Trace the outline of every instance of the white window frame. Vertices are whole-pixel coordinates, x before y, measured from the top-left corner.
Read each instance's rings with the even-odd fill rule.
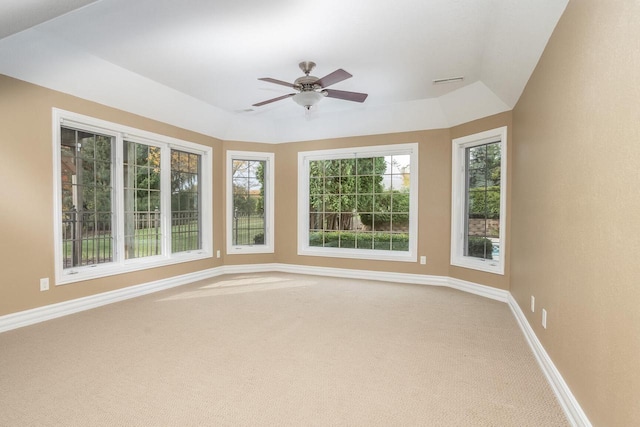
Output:
[[[274,183],[275,157],[274,153],[264,152],[240,151],[235,151],[227,150],[226,185],[227,238],[226,250],[227,254],[243,254],[274,253]],[[233,208],[233,178],[231,174],[233,169],[232,164],[234,160],[244,160],[265,161],[264,188],[264,201],[265,229],[264,244],[260,245],[234,245],[232,232],[234,215]]]
[[[202,145],[165,136],[59,109],[52,108],[53,159],[53,192],[54,250],[56,286],[81,281],[212,257],[213,250],[212,213],[212,148]],[[130,259],[125,260],[124,241],[123,140],[156,146],[162,148],[161,170],[168,175],[170,171],[170,151],[174,149],[190,152],[201,156],[201,226],[202,246],[199,250],[171,253],[170,237],[171,223],[170,201],[171,191],[169,179],[162,178],[161,191],[162,255]],[[112,172],[113,186],[113,210],[115,218],[112,229],[114,245],[112,262],[101,264],[64,269],[62,249],[61,162],[61,126],[68,126],[75,129],[98,133],[113,137],[115,141],[114,148],[115,154]]]
[[[418,218],[418,170],[418,143],[397,144],[374,146],[299,152],[298,159],[298,255],[393,261],[417,262]],[[410,195],[409,222],[409,251],[399,251],[367,249],[315,247],[309,246],[309,162],[315,160],[323,160],[366,157],[390,156],[399,154],[410,154],[410,166],[411,176],[409,185]]]
[[[502,127],[458,138],[452,140],[452,201],[451,232],[451,265],[483,271],[504,276],[505,260],[507,252],[506,237],[507,169],[507,126]],[[494,142],[500,142],[501,158],[500,201],[500,217],[499,221],[500,233],[500,255],[499,260],[488,260],[464,255],[465,229],[466,184],[465,180],[466,174],[466,162],[465,149]]]

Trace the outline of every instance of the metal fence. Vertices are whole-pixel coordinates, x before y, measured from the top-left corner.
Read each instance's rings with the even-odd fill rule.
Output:
[[[98,264],[113,261],[112,212],[79,212],[75,209],[71,211],[63,211],[62,228],[63,254],[63,267],[66,268]]]
[[[242,212],[236,209],[234,212],[234,216],[232,233],[234,245],[260,245],[265,243],[265,218],[264,213],[250,213]]]

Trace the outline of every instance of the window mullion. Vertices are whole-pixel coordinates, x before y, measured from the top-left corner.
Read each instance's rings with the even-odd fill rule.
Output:
[[[123,152],[124,138],[122,134],[118,134],[115,139],[115,160],[113,169],[115,176],[113,189],[114,193],[112,200],[114,204],[113,210],[115,213],[114,224],[115,232],[113,233],[115,237],[114,248],[114,263],[119,264],[124,263],[124,229],[124,179]]]
[[[161,148],[161,183],[160,187],[161,191],[160,197],[161,203],[161,222],[162,244],[162,255],[166,257],[171,257],[171,217],[172,219],[171,210],[171,148],[167,145],[163,145]]]

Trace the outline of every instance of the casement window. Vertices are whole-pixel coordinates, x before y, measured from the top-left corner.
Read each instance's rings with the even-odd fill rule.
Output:
[[[298,254],[305,255],[416,262],[417,233],[418,144],[404,144],[304,152],[299,153],[298,222]]]
[[[453,139],[452,191],[451,264],[498,274],[504,274],[506,191],[506,183],[507,171],[506,167],[507,127],[496,129],[460,138]]]
[[[56,284],[61,284],[209,257],[212,245],[211,226],[211,148],[60,110],[53,109],[55,210]]]
[[[233,254],[250,253],[274,253],[274,153],[227,151],[227,253]]]

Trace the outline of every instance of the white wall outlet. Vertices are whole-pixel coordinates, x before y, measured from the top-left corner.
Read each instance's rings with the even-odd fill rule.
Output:
[[[219,258],[221,257],[221,253],[220,250],[217,250],[216,253],[216,257]]]
[[[547,313],[546,309],[542,309],[542,324],[543,328],[547,329]]]
[[[49,290],[49,278],[41,278],[40,281],[40,291],[45,291]]]
[[[535,297],[533,296],[531,296],[531,312],[535,312]]]
[[[425,265],[426,263],[426,256],[420,256],[420,264]]]

